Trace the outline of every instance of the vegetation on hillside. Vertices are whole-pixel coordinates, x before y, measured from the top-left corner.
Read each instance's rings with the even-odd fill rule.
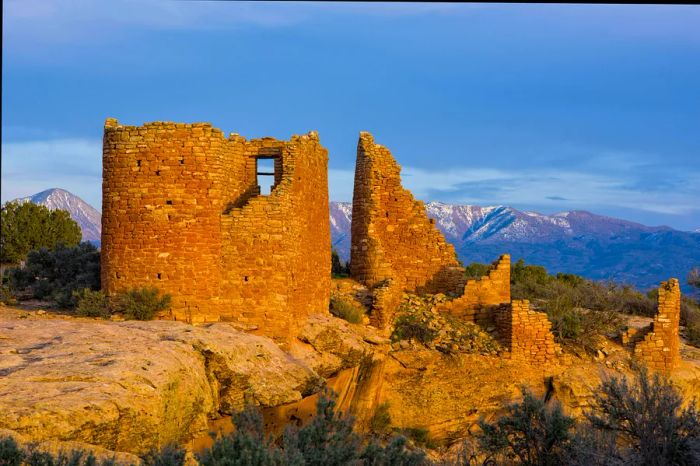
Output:
[[[47,207],[28,202],[24,203],[10,202],[3,205],[0,209],[0,264],[7,265],[16,265],[25,260],[30,251],[38,250],[42,248],[53,249],[59,245],[68,246],[74,246],[78,244],[82,237],[80,228],[67,211],[59,210],[50,211]]]
[[[343,278],[349,276],[349,262],[343,263],[334,247],[331,252],[331,273],[333,278]]]
[[[535,466],[564,465],[580,466],[627,465],[665,465],[692,466],[700,463],[700,419],[694,402],[686,406],[673,386],[658,375],[651,377],[643,370],[631,381],[621,377],[604,381],[594,393],[594,402],[582,421],[577,421],[563,413],[556,403],[542,401],[524,387],[522,401],[507,406],[503,415],[491,422],[482,419],[472,441],[466,440],[458,456],[433,463],[418,446],[434,447],[425,429],[404,429],[399,433],[408,433],[413,439],[392,433],[386,405],[380,406],[372,423],[372,435],[361,435],[354,431],[354,418],[338,413],[334,393],[324,393],[319,397],[316,416],[303,427],[290,423],[279,438],[265,434],[260,410],[251,406],[233,416],[235,432],[215,437],[213,446],[195,455],[200,464],[206,466],[250,465],[255,466],[320,466],[324,465],[385,466],[453,465],[458,466],[497,465],[501,464]],[[21,449],[12,438],[0,438],[0,464],[11,466],[93,466],[98,464],[92,455],[79,451],[54,455],[37,451],[33,446]],[[184,450],[174,445],[167,445],[158,451],[152,450],[143,456],[144,464],[150,466],[182,466],[186,459]],[[115,464],[114,459],[101,462],[103,466]]]
[[[566,346],[594,350],[600,335],[615,336],[623,328],[625,320],[623,314],[653,317],[657,309],[657,290],[654,289],[645,294],[630,286],[616,284],[612,282],[596,282],[577,275],[560,273],[552,276],[541,266],[527,264],[521,259],[512,265],[511,276],[511,294],[513,299],[528,299],[535,306],[548,314],[556,340]],[[690,343],[700,347],[700,307],[694,297],[683,295],[681,307],[681,324],[686,326],[686,338]],[[467,278],[475,278],[485,275],[490,267],[486,264],[472,263],[466,267]],[[700,278],[696,279],[692,271],[687,283],[700,288]]]
[[[13,292],[28,292],[34,298],[54,301],[61,307],[73,308],[76,304],[76,298],[74,293],[84,289],[100,290],[100,252],[90,243],[84,242],[73,246],[58,245],[51,249],[46,248],[30,251],[27,257],[25,266],[13,268],[6,271],[4,280]]]
[[[523,389],[523,401],[507,407],[505,414],[493,423],[480,422],[481,432],[476,435],[480,449],[471,453],[470,461],[462,464],[494,464],[595,466],[600,465],[700,465],[700,419],[694,402],[684,408],[681,396],[669,382],[656,374],[651,378],[643,368],[632,382],[625,378],[612,378],[603,382],[594,393],[594,403],[585,414],[585,420],[578,423],[563,413],[559,405],[552,403],[548,404],[532,395],[527,389]]]

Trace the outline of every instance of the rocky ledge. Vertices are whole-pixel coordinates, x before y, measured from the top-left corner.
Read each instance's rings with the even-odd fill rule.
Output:
[[[208,421],[242,408],[249,403],[269,407],[292,403],[322,389],[327,377],[354,363],[370,346],[362,336],[354,335],[345,322],[323,316],[313,319],[296,356],[283,352],[272,340],[242,332],[226,322],[197,326],[168,321],[136,322],[109,322],[81,319],[59,319],[33,314],[24,319],[0,314],[0,427],[33,441],[49,440],[97,445],[115,451],[139,453],[171,441],[181,443],[207,431]]]

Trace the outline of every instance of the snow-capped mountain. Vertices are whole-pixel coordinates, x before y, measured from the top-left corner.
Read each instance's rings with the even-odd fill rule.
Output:
[[[20,202],[31,202],[37,204],[46,206],[50,210],[58,209],[68,211],[72,219],[76,221],[81,228],[83,241],[89,241],[95,243],[99,243],[101,238],[101,213],[77,196],[65,190],[58,188],[52,188],[33,195],[28,197],[17,199]]]
[[[352,204],[347,202],[330,202],[330,219],[332,242],[333,247],[337,250],[339,256],[345,260],[350,256],[350,242],[351,222]]]
[[[505,206],[452,205],[439,202],[430,202],[425,204],[428,215],[435,219],[437,226],[454,246],[460,259],[466,264],[473,262],[491,263],[500,253],[510,253],[514,261],[522,258],[529,263],[543,265],[551,272],[564,272],[575,273],[595,279],[607,279],[633,284],[642,288],[657,286],[660,281],[677,276],[683,283],[689,270],[700,263],[700,235],[674,230],[668,227],[649,227],[636,223],[583,211],[562,212],[552,215],[521,211]],[[343,260],[349,259],[351,210],[351,203],[331,202],[331,231],[333,244]]]

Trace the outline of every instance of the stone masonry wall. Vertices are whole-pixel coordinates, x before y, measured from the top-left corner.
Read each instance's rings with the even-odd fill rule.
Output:
[[[438,307],[438,311],[450,313],[460,317],[469,319],[480,323],[490,317],[490,307],[510,303],[510,281],[511,263],[509,254],[503,254],[493,264],[487,275],[477,280],[471,279],[466,282],[461,296],[446,302]]]
[[[504,345],[509,348],[513,359],[520,359],[535,363],[553,363],[557,361],[557,355],[561,353],[561,346],[555,343],[551,328],[551,323],[547,318],[546,314],[532,310],[528,300],[513,300],[510,305],[502,306],[494,313],[495,324]]]
[[[141,127],[120,125],[114,118],[105,122],[103,172],[102,287],[109,295],[135,287],[154,286],[173,295],[172,318],[192,322],[235,320],[258,327],[259,333],[282,339],[290,338],[311,312],[327,312],[330,289],[330,228],[328,214],[327,152],[320,144],[315,133],[294,137],[288,142],[267,138],[248,141],[234,133],[228,138],[209,124],[149,123]],[[273,158],[275,168],[274,187],[269,196],[261,196],[256,176],[256,161],[258,157]]]
[[[463,284],[463,271],[459,266],[453,246],[447,242],[427,214],[423,203],[415,200],[410,192],[401,186],[400,168],[387,148],[375,144],[371,134],[363,131],[359,137],[354,187],[351,235],[351,275],[362,283],[372,286],[390,277],[402,290],[422,292],[456,292]]]
[[[115,119],[108,119],[105,124],[103,147],[103,205],[101,251],[101,269],[102,287],[109,294],[135,287],[153,286],[172,294],[174,315],[180,319],[191,319],[195,316],[213,316],[217,312],[221,281],[220,259],[222,248],[220,214],[224,207],[223,189],[226,142],[222,132],[206,124],[149,123],[141,127],[120,125]]]
[[[680,364],[680,352],[679,329],[681,294],[678,279],[673,278],[662,283],[658,290],[658,310],[653,322],[641,341],[637,342],[634,349],[635,357],[646,364],[650,369],[668,374]]]
[[[226,313],[221,316],[227,319],[258,325],[270,332],[283,335],[294,334],[310,314],[328,311],[330,292],[330,226],[328,215],[327,151],[321,146],[315,132],[308,135],[295,136],[288,142],[277,141],[271,138],[251,141],[244,146],[245,156],[252,160],[258,155],[275,156],[282,162],[282,174],[269,196],[253,196],[245,205],[233,208],[222,216],[222,232],[224,240],[223,267],[226,272],[222,286],[222,294],[227,297]],[[279,309],[287,310],[281,316]]]

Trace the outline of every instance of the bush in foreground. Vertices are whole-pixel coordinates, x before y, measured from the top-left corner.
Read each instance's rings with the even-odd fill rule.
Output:
[[[405,438],[395,437],[384,447],[373,441],[362,447],[363,438],[353,431],[354,419],[336,411],[335,395],[325,393],[319,397],[316,415],[309,423],[302,427],[288,425],[282,437],[276,440],[264,435],[262,415],[256,408],[250,407],[232,417],[237,431],[217,439],[211,448],[198,455],[198,459],[203,466],[236,466],[240,465],[261,466],[293,465],[298,466],[336,466],[355,465],[388,466],[418,466],[424,463],[424,454],[420,451],[413,451],[407,448]]]
[[[108,318],[111,313],[109,298],[101,291],[94,291],[86,288],[80,291],[74,291],[73,296],[77,303],[76,306],[76,315],[83,317],[93,317]]]
[[[510,463],[514,462],[525,465],[552,465],[563,464],[566,448],[571,436],[570,431],[575,423],[573,419],[563,414],[560,405],[549,407],[545,405],[544,401],[536,398],[528,389],[522,388],[523,402],[509,405],[506,409],[507,413],[493,424],[486,423],[482,420],[478,423],[482,431],[477,437],[481,447],[491,458],[504,459]]]
[[[686,408],[682,408],[683,401],[681,396],[669,382],[657,374],[650,378],[645,368],[641,370],[632,386],[626,379],[613,378],[603,382],[598,391],[594,393],[595,403],[592,410],[587,413],[588,420],[595,429],[612,434],[620,444],[628,446],[623,455],[630,464],[659,465],[663,464],[684,465],[700,465],[700,417],[694,401]]]
[[[505,415],[493,423],[479,422],[482,432],[476,436],[483,450],[464,464],[477,464],[475,458],[486,456],[487,461],[502,461],[508,464],[537,465],[556,465],[563,464],[577,466],[608,465],[643,465],[654,466],[669,465],[688,466],[700,464],[700,420],[694,402],[684,409],[681,396],[668,381],[656,374],[650,378],[646,370],[642,370],[632,381],[622,378],[613,378],[602,383],[594,393],[594,402],[590,410],[585,413],[586,421],[576,426],[572,418],[565,416],[558,406],[550,407],[527,391],[523,390],[523,401],[509,406]]]
[[[114,310],[123,314],[124,318],[128,320],[151,320],[159,313],[166,310],[170,307],[172,299],[170,294],[161,294],[157,288],[151,287],[143,287],[129,290],[118,295],[114,300]]]

